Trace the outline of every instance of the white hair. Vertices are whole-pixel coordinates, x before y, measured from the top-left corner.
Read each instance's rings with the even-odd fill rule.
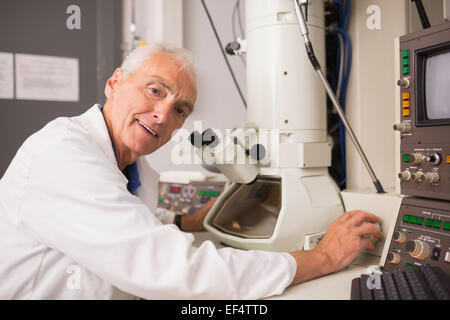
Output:
[[[180,70],[187,68],[190,70],[193,77],[195,80],[195,69],[193,63],[193,59],[191,53],[187,49],[178,47],[166,43],[158,42],[149,44],[140,46],[139,46],[132,50],[127,56],[122,63],[121,68],[123,71],[125,79],[131,74],[139,69],[146,60],[152,55],[156,53],[167,53],[173,56],[178,61],[183,62],[179,69]]]

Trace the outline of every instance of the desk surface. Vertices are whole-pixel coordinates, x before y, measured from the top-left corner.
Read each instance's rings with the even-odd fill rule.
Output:
[[[380,257],[361,254],[350,265],[340,271],[287,288],[282,295],[271,297],[267,299],[298,300],[346,300],[350,299],[351,291],[351,280],[366,272],[367,267],[371,265],[376,265],[379,263]],[[198,247],[201,243],[207,240],[211,240],[215,244],[216,248],[223,248],[225,246],[216,240],[212,238],[208,232],[194,232],[193,234],[195,238],[194,245]]]

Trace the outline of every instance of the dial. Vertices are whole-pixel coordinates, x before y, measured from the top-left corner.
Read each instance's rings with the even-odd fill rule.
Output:
[[[415,153],[411,155],[412,157],[413,163],[418,164],[422,163],[425,159],[424,155],[423,155],[420,153]]]
[[[403,78],[397,81],[397,85],[402,88],[405,89],[409,88],[410,84],[410,80],[407,78]]]
[[[398,264],[400,262],[401,258],[399,254],[395,253],[389,253],[387,257],[387,261],[394,264]]]
[[[420,240],[411,240],[406,243],[406,249],[412,257],[420,260],[424,260],[425,259],[429,256],[430,250],[429,244],[425,242]]]
[[[401,180],[403,180],[407,181],[411,179],[411,175],[410,171],[406,170],[404,171],[399,173],[398,176]]]
[[[439,182],[440,178],[439,174],[436,172],[426,172],[424,176],[424,181],[430,183],[434,183]]]
[[[411,127],[410,123],[406,122],[401,122],[403,123],[395,124],[393,127],[393,129],[402,133],[409,133],[411,131]]]
[[[419,170],[420,171],[415,172],[413,175],[413,180],[416,181],[420,182],[424,180],[425,177],[423,172]]]
[[[398,242],[399,243],[404,243],[406,240],[406,234],[402,232],[398,231],[396,231],[395,233],[394,231],[393,237],[394,241]]]

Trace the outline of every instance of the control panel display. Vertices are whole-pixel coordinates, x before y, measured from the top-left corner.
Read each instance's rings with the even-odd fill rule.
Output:
[[[445,23],[422,31],[400,37],[400,78],[397,83],[400,88],[400,99],[398,106],[401,122],[394,125],[394,129],[400,132],[401,141],[400,146],[400,165],[401,169],[398,174],[402,194],[429,198],[450,200],[450,101],[448,97],[450,78],[450,23]]]
[[[425,264],[432,266],[438,266],[448,274],[450,275],[450,202],[444,201],[411,197],[403,199],[395,226],[387,257],[384,266],[387,271],[392,271],[398,269],[413,268],[418,269]]]
[[[159,182],[159,188],[158,207],[167,209],[178,214],[188,215],[192,214],[202,207],[211,199],[217,198],[223,191],[225,186],[225,181],[194,181],[188,184]]]

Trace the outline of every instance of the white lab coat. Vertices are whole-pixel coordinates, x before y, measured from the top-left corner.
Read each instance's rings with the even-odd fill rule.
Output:
[[[58,118],[28,138],[19,150],[0,182],[0,299],[108,299],[134,296],[150,299],[253,299],[281,294],[293,279],[296,269],[295,260],[287,253],[239,250],[230,248],[216,249],[209,240],[197,248],[191,246],[194,238],[191,234],[182,232],[172,223],[173,215],[156,217],[157,175],[143,158],[137,161],[142,185],[135,196],[126,189],[127,180],[118,167],[102,113],[96,105],[80,116],[71,118]]]

